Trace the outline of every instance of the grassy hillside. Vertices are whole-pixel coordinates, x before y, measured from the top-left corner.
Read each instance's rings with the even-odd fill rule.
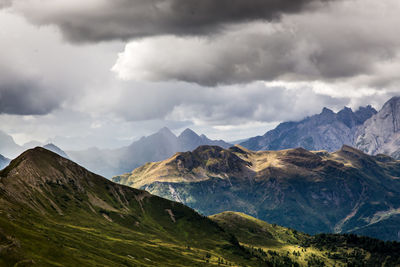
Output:
[[[369,156],[356,149],[346,146],[334,153],[323,151],[308,151],[300,148],[278,151],[250,151],[238,146],[233,147],[228,150],[213,146],[202,146],[191,152],[178,153],[169,159],[161,162],[149,163],[129,173],[112,178],[115,182],[146,190],[153,194],[183,203],[206,215],[216,214],[228,210],[243,212],[263,220],[299,230],[311,234],[323,232],[346,233],[357,233],[388,240],[400,240],[400,162],[383,155]]]
[[[278,266],[400,266],[400,243],[392,242],[384,242],[379,240],[366,237],[358,237],[354,235],[321,234],[314,236],[310,236],[291,229],[269,224],[265,222],[244,214],[236,212],[224,212],[209,217],[216,222],[229,232],[237,237],[241,244],[248,248],[253,255],[257,255],[273,265]]]
[[[397,265],[399,247],[397,243],[378,243],[374,240],[350,236],[320,235],[314,238],[291,229],[269,224],[243,214],[227,212],[207,218],[182,204],[157,197],[146,192],[113,183],[84,169],[78,165],[41,147],[25,152],[0,173],[0,266],[304,266],[309,265],[313,266],[332,265],[333,262],[350,264],[342,266],[352,266],[369,258],[365,263],[375,263],[380,260],[388,266]]]
[[[211,220],[198,214],[184,205],[157,197],[143,191],[112,183],[106,179],[89,172],[68,160],[42,148],[26,151],[0,173],[0,266],[178,266],[194,266],[215,265],[222,261],[236,265],[257,266],[263,262],[257,257],[251,255],[237,243],[236,239]]]

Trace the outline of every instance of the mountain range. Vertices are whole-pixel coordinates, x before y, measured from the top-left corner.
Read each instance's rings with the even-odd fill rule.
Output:
[[[300,147],[310,150],[325,150],[332,152],[340,149],[345,144],[355,147],[367,153],[374,155],[381,153],[387,154],[400,160],[399,124],[400,120],[400,97],[394,97],[387,102],[378,113],[372,106],[361,107],[355,112],[346,107],[336,113],[325,107],[321,113],[296,122],[283,122],[274,129],[269,131],[263,135],[246,139],[239,144],[250,150],[279,150]],[[164,128],[156,133],[134,142],[129,146],[116,149],[106,149],[92,148],[84,150],[63,152],[60,148],[55,150],[87,168],[106,177],[110,177],[133,170],[147,162],[160,161],[168,158],[177,152],[190,151],[201,145],[217,145],[227,149],[232,145],[222,140],[215,141],[209,139],[204,135],[197,135],[194,131],[187,129],[178,136],[174,135],[168,128]],[[12,137],[0,131],[0,154],[12,159],[26,149],[44,145],[38,142],[31,142],[22,146],[16,145]]]
[[[171,132],[168,128],[164,127],[156,133],[146,137],[143,137],[139,140],[134,142],[129,146],[116,149],[103,149],[93,148],[82,151],[68,151],[67,153],[73,161],[89,169],[106,177],[111,177],[115,175],[130,171],[135,168],[147,162],[154,161],[160,161],[168,158],[177,152],[192,150],[201,145],[215,145],[227,148],[233,145],[220,140],[210,140],[204,135],[198,135],[190,129],[186,129],[178,136]]]
[[[7,162],[8,165],[9,161],[11,160],[7,159],[7,158],[11,158],[12,159],[16,157],[21,154],[25,150],[40,146],[45,148],[58,154],[64,157],[68,158],[68,155],[61,149],[54,144],[50,143],[46,144],[40,143],[42,142],[34,141],[28,142],[21,146],[16,143],[11,135],[9,135],[2,131],[0,131],[0,154],[5,156],[3,157],[7,157],[5,161],[4,159],[0,158],[0,168],[2,162]]]
[[[310,150],[326,150],[330,152],[336,151],[344,144],[355,147],[371,155],[386,154],[400,160],[400,97],[393,97],[385,103],[379,112],[370,106],[361,107],[355,112],[346,107],[337,113],[326,108],[319,114],[304,119],[298,122],[284,122],[262,136],[253,137],[239,144],[251,150],[277,150],[301,147]]]
[[[325,235],[310,236],[294,230],[270,224],[240,213],[226,212],[208,218],[181,204],[152,195],[147,192],[116,184],[85,169],[69,160],[41,147],[38,147],[25,152],[11,162],[0,174],[0,266],[217,266],[331,266],[336,265],[373,266],[384,261],[387,266],[395,266],[400,263],[399,249],[400,244],[351,235]]]
[[[298,122],[286,122],[282,123],[272,130],[267,132],[262,136],[253,137],[239,144],[251,150],[279,150],[300,147],[310,150],[326,150],[331,152],[339,149],[343,144],[354,145],[358,127],[362,125],[368,119],[378,112],[370,106],[365,107],[361,107],[355,112],[346,107],[337,113],[325,107],[321,113],[304,119]]]
[[[243,212],[260,219],[311,234],[322,232],[347,233],[355,233],[387,240],[400,240],[400,162],[386,155],[371,156],[349,146],[343,146],[340,150],[330,153],[326,151],[308,151],[302,148],[277,151],[251,151],[239,146],[224,149],[216,146],[202,146],[191,152],[178,153],[164,161],[146,164],[126,174],[114,177],[113,181],[136,188],[143,189],[153,194],[183,203],[206,215],[210,215],[228,210]]]

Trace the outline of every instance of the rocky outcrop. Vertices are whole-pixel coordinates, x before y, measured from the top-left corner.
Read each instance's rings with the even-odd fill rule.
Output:
[[[366,153],[375,155],[380,153],[390,155],[396,158],[400,158],[400,97],[394,97],[387,102],[386,102],[380,111],[365,122],[363,126],[358,129],[357,134],[357,138],[355,142],[355,146]]]

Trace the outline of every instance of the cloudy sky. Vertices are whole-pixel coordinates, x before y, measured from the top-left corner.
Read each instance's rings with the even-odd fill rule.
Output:
[[[319,112],[325,106],[337,111],[346,105],[356,109],[361,105],[371,104],[378,109],[393,95],[400,95],[400,36],[397,29],[400,24],[400,1],[394,0],[123,0],[0,0],[0,129],[12,135],[18,143],[52,140],[64,149],[78,149],[92,146],[105,147],[118,147],[167,125],[177,134],[187,126],[212,138],[222,138],[229,141],[262,134],[281,121],[296,120]]]

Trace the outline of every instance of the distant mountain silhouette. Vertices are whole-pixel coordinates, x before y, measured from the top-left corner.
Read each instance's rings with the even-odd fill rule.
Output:
[[[142,138],[128,146],[118,149],[103,149],[93,148],[82,151],[69,151],[67,152],[71,159],[92,171],[100,174],[106,177],[111,177],[115,175],[127,172],[147,162],[160,161],[168,158],[177,152],[190,151],[201,145],[216,145],[227,148],[233,145],[220,140],[211,140],[204,135],[200,136],[190,129],[184,130],[178,137],[174,134],[166,126],[157,132],[149,136]]]

